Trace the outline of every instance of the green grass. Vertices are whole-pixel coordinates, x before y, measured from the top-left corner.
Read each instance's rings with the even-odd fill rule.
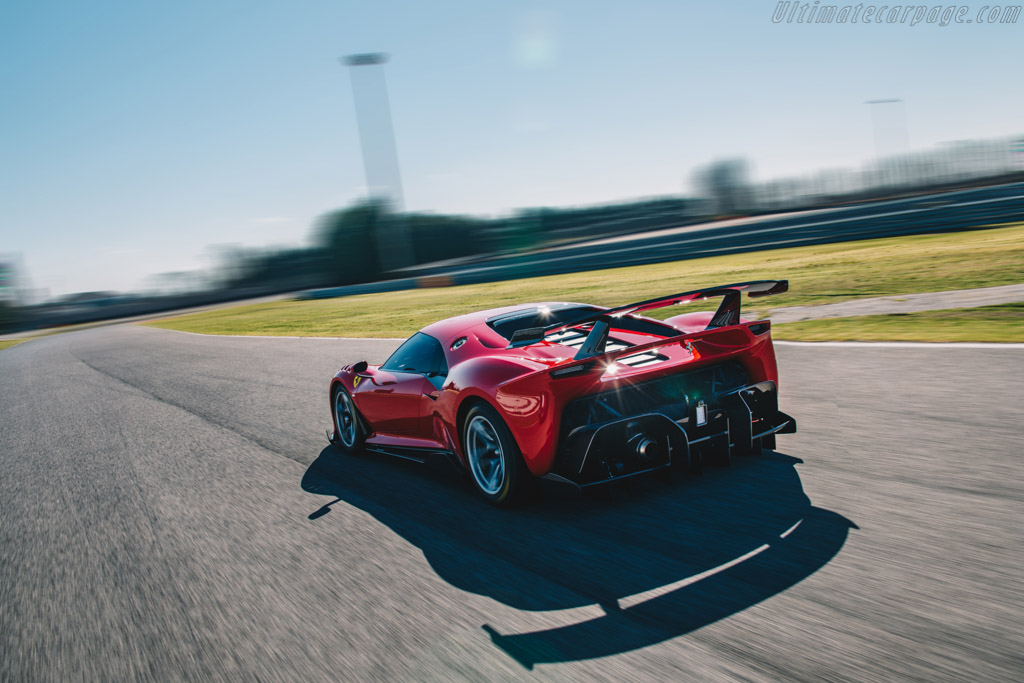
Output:
[[[0,340],[0,350],[6,349],[19,343],[25,340],[21,339],[14,339],[12,340]]]
[[[967,309],[938,310],[922,312],[823,319],[777,325],[773,325],[772,334],[775,339],[814,341],[842,341],[846,340],[875,341],[979,342],[1024,342],[1024,302]]]
[[[574,301],[612,305],[714,284],[749,280],[783,278],[790,280],[790,293],[756,301],[760,312],[774,307],[829,303],[858,298],[1024,283],[1024,223],[1005,227],[948,234],[892,238],[794,248],[457,287],[423,289],[311,301],[282,301],[232,307],[164,319],[147,324],[171,329],[211,334],[372,337],[403,337],[431,322],[461,313],[508,304],[547,300]],[[679,312],[671,308],[660,311],[665,316]]]

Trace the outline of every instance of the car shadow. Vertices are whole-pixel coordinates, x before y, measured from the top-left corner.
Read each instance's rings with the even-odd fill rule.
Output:
[[[422,550],[428,562],[441,578],[459,589],[486,596],[523,611],[581,610],[586,614],[563,627],[509,634],[498,624],[481,624],[495,644],[528,669],[534,665],[602,657],[649,646],[685,634],[754,606],[812,575],[839,552],[854,524],[840,515],[812,505],[804,493],[796,468],[801,460],[775,451],[736,460],[730,468],[715,469],[670,485],[651,479],[637,479],[610,497],[584,496],[565,488],[547,487],[526,504],[511,510],[497,510],[477,498],[463,479],[441,465],[424,467],[375,455],[348,456],[331,446],[324,449],[302,478],[303,490],[336,498],[309,515],[310,520],[321,520],[338,501],[362,509]]]

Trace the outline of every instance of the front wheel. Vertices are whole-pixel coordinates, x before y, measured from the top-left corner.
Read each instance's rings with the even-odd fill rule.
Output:
[[[335,429],[335,441],[343,450],[353,453],[362,449],[365,439],[356,408],[351,397],[345,388],[339,385],[334,392],[332,403],[332,410]]]
[[[481,404],[472,408],[466,417],[463,428],[463,446],[470,478],[478,492],[495,506],[507,506],[517,499],[530,475],[526,470],[519,448],[507,426],[495,410],[487,405]]]

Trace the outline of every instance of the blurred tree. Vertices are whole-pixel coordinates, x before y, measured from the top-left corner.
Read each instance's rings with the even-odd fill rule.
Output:
[[[381,266],[380,243],[394,226],[387,221],[403,221],[416,264],[424,264],[504,250],[533,248],[546,240],[575,238],[679,224],[688,220],[692,213],[691,201],[678,198],[663,198],[594,207],[524,209],[512,217],[496,218],[422,213],[396,214],[388,212],[381,201],[367,200],[320,216],[314,228],[313,246],[305,248],[249,248],[238,245],[216,245],[207,251],[214,268],[207,276],[215,288],[256,291],[283,291],[364,283],[401,275],[383,272]]]
[[[737,158],[715,161],[697,170],[694,175],[694,184],[701,195],[714,203],[714,212],[720,214],[733,214],[742,212],[750,207],[752,189],[749,177],[749,165],[745,159]]]
[[[14,330],[19,320],[19,309],[11,302],[0,300],[0,332],[4,332]]]
[[[552,228],[557,213],[553,209],[543,208],[522,210],[506,223],[506,237],[504,249],[515,251],[526,250],[536,247],[541,240],[541,236],[548,233]]]
[[[405,218],[412,241],[415,263],[420,264],[474,255],[486,251],[485,234],[489,221],[472,217],[462,216],[422,214],[407,214]]]
[[[207,247],[204,254],[211,263],[210,278],[214,287],[229,288],[236,286],[246,279],[252,268],[253,261],[259,251],[238,244],[215,244]]]
[[[316,241],[323,254],[322,267],[326,285],[356,284],[375,280],[381,271],[375,236],[382,222],[385,218],[383,206],[378,202],[366,201],[345,209],[330,212],[319,219],[316,231]]]

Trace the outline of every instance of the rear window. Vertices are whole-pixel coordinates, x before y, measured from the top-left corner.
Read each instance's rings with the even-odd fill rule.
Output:
[[[593,306],[571,305],[562,305],[544,309],[535,307],[501,315],[490,318],[487,322],[490,327],[504,338],[510,341],[517,330],[538,327],[544,327],[573,320],[587,314],[603,310]]]
[[[548,310],[536,307],[493,317],[487,321],[488,325],[507,340],[511,340],[517,330],[535,327],[545,327],[574,320],[585,315],[606,310],[598,307],[582,305],[551,306]],[[613,329],[665,337],[677,335],[680,331],[664,323],[631,316],[624,316],[615,320]],[[589,327],[590,323],[585,323],[583,327]]]

